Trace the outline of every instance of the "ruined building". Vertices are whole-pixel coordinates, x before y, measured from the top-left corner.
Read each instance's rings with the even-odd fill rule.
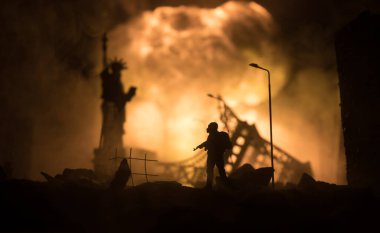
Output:
[[[380,48],[379,44],[380,38],[380,15],[376,15],[369,12],[364,12],[336,34],[336,52],[339,78],[341,105],[342,124],[344,137],[344,143],[347,160],[347,180],[350,186],[373,187],[380,188],[380,154],[378,147],[380,140],[380,108],[379,104],[380,96]]]

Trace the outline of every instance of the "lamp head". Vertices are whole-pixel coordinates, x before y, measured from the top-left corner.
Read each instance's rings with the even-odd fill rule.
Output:
[[[221,95],[215,96],[213,95],[209,93],[210,94],[207,94],[208,97],[213,98],[218,100],[222,100],[223,99],[219,96]]]
[[[257,68],[260,68],[258,64],[254,63],[250,63],[249,66]]]

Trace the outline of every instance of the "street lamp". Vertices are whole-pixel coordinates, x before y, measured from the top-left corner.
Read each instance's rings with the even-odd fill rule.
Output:
[[[274,183],[274,171],[273,154],[273,149],[272,132],[272,119],[271,102],[271,93],[270,78],[270,74],[269,70],[259,66],[259,65],[254,63],[250,63],[249,66],[263,70],[267,72],[268,74],[268,81],[269,99],[269,108],[270,126],[270,136],[271,154],[271,165],[273,170],[272,177],[272,184],[273,190],[275,186]]]

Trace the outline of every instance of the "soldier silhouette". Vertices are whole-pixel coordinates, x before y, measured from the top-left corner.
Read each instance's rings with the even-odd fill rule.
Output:
[[[225,185],[229,185],[228,181],[224,167],[224,153],[232,148],[231,142],[227,133],[222,131],[218,131],[218,124],[215,122],[210,122],[206,130],[209,135],[206,141],[202,143],[192,150],[205,148],[207,152],[207,181],[205,189],[212,189],[213,177],[213,171],[216,164],[222,181]]]

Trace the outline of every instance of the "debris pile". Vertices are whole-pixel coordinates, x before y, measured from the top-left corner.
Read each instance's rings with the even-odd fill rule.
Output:
[[[297,187],[304,190],[313,191],[314,191],[335,190],[341,188],[347,188],[347,186],[343,185],[339,185],[327,183],[322,181],[316,181],[313,177],[306,173],[304,173],[301,178],[299,182]]]
[[[256,169],[250,164],[247,163],[237,169],[229,175],[228,179],[229,183],[227,188],[221,181],[219,176],[216,179],[216,190],[224,190],[229,189],[243,191],[256,191],[261,189],[265,189],[268,185],[270,183],[273,171],[272,167],[267,167]]]
[[[41,174],[48,182],[56,184],[70,184],[97,187],[102,185],[98,180],[96,175],[93,170],[80,168],[81,169],[75,169],[65,168],[62,174],[58,174],[54,176],[54,177],[44,172],[41,172]]]
[[[241,188],[237,190],[233,189],[229,192],[222,190],[207,191],[202,189],[187,187],[175,182],[167,182],[163,181],[147,183],[126,189],[122,187],[126,177],[125,167],[121,166],[119,180],[112,183],[117,192],[107,188],[98,189],[90,188],[86,185],[54,185],[54,181],[68,179],[65,175],[53,177],[53,182],[39,182],[9,179],[0,182],[0,205],[2,209],[2,231],[11,232],[139,232],[195,232],[199,231],[222,232],[245,232],[254,230],[269,232],[290,231],[295,232],[322,231],[343,232],[341,231],[372,232],[376,229],[377,215],[371,214],[378,210],[380,206],[379,198],[368,190],[350,189],[335,189],[333,185],[327,186],[306,175],[296,188],[272,191],[271,188],[252,189],[252,187],[269,187],[270,172],[245,166],[231,178],[235,185],[243,185],[245,189]],[[14,224],[15,219],[18,223]]]

